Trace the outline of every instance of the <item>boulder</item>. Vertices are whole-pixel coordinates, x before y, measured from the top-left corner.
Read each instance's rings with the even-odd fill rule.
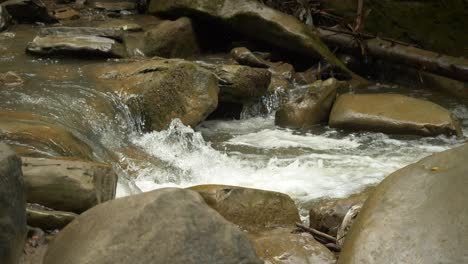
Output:
[[[116,264],[176,263],[258,264],[263,263],[257,257],[253,248],[247,237],[232,224],[223,219],[220,215],[206,205],[202,198],[195,192],[189,190],[166,188],[150,192],[114,200],[97,206],[81,215],[58,234],[49,246],[44,259],[44,264],[112,263]]]
[[[20,112],[0,111],[0,140],[6,140],[10,146],[23,156],[59,156],[74,157],[89,160],[93,160],[93,149],[73,134],[72,132],[48,119],[40,117],[31,112]]]
[[[346,94],[340,96],[336,101],[331,112],[329,122],[330,127],[358,130],[382,132],[392,134],[412,134],[424,136],[436,136],[441,134],[462,136],[462,131],[459,123],[456,117],[448,110],[434,103],[427,101],[396,94]]]
[[[350,232],[347,237],[338,263],[343,264],[357,263],[362,264],[378,263],[382,264],[393,263],[466,263],[468,259],[467,251],[468,243],[468,224],[468,206],[468,196],[464,195],[468,185],[467,170],[468,144],[450,150],[435,154],[395,172],[378,185],[365,203]]]
[[[310,210],[309,217],[310,227],[328,234],[334,236],[336,236],[339,229],[346,215],[351,208],[356,205],[361,205],[364,203],[372,189],[369,188],[360,193],[354,194],[348,197],[344,198],[331,198],[319,199],[306,206],[311,208]]]
[[[7,11],[17,22],[22,23],[33,23],[37,22],[50,23],[54,23],[58,22],[54,17],[50,15],[44,3],[40,0],[10,0],[1,4]]]
[[[10,149],[4,144],[0,142],[0,263],[11,264],[17,264],[22,252],[26,236],[26,195],[22,179],[21,164],[21,159]]]
[[[237,225],[242,229],[251,232],[259,232],[273,229],[279,227],[294,227],[295,223],[300,221],[298,210],[294,202],[288,195],[276,192],[253,189],[232,186],[214,185],[201,185],[192,187],[190,189],[198,192],[205,199],[206,203],[218,212],[227,220]]]
[[[231,50],[231,55],[234,59],[237,62],[242,65],[261,68],[269,68],[270,66],[270,62],[266,61],[260,57],[259,57],[252,52],[248,49],[244,47],[238,47]]]
[[[184,58],[191,57],[199,53],[200,50],[197,39],[191,19],[183,17],[173,21],[164,21],[147,30],[144,35],[145,48],[143,52],[147,56],[156,56],[168,58]]]
[[[27,220],[28,226],[39,228],[46,230],[51,230],[62,229],[68,224],[74,220],[78,215],[74,213],[61,211],[57,211],[42,207],[37,205],[33,205],[29,204],[26,210],[27,212]]]
[[[241,103],[245,103],[262,96],[267,93],[271,78],[271,74],[268,70],[240,65],[218,65],[202,63],[201,66],[213,72],[218,79],[220,91],[219,96],[219,102]]]
[[[280,107],[280,108],[276,113],[275,120],[275,124],[282,127],[295,128],[309,128],[327,121],[334,102],[336,97],[337,91],[339,87],[342,83],[333,78],[324,81],[320,80],[306,87],[305,94],[293,99],[294,100]]]
[[[90,74],[101,76],[98,80],[102,85],[121,95],[125,103],[129,106],[132,113],[144,117],[146,130],[163,130],[167,128],[173,119],[180,119],[185,125],[196,126],[215,110],[218,104],[218,94],[219,90],[216,77],[210,72],[193,63],[183,60],[176,60],[153,59],[149,60],[141,60],[129,63],[112,64],[89,68]]]
[[[119,42],[122,32],[110,29],[101,29],[82,27],[58,27],[56,28],[47,28],[40,31],[38,36],[35,37],[32,42],[28,43],[27,47],[27,51],[33,54],[40,55],[73,55],[88,56],[93,55],[109,57],[126,57],[127,54],[125,46]]]
[[[332,252],[323,245],[318,242],[309,233],[293,233],[291,229],[285,228],[279,228],[274,230],[265,232],[258,234],[248,234],[255,247],[258,256],[268,263],[275,264],[332,264],[336,263],[336,258]]]
[[[187,16],[194,17],[208,21],[219,21],[223,23],[228,27],[253,39],[264,42],[273,46],[278,47],[307,56],[320,56],[324,58],[332,64],[337,66],[354,77],[358,77],[353,73],[338,59],[333,54],[314,32],[314,29],[291,16],[268,7],[261,3],[251,0],[246,0],[241,3],[237,0],[215,0],[211,1],[199,0],[163,0],[159,1],[150,1],[148,9],[149,13],[158,15],[183,16]]]
[[[0,31],[4,31],[5,30],[10,26],[11,22],[11,17],[3,6],[0,5]]]
[[[53,209],[79,213],[83,212],[98,204],[115,198],[117,180],[117,176],[109,164],[67,159],[24,158],[23,159],[23,175],[27,191],[27,202],[40,204]]]

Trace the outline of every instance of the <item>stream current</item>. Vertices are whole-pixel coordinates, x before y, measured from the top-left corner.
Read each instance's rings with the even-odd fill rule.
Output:
[[[37,29],[30,26],[16,26],[9,32],[0,34],[0,72],[14,71],[25,80],[24,85],[12,87],[5,86],[0,88],[0,111],[28,111],[47,118],[65,127],[76,136],[92,147],[96,161],[111,162],[119,173],[118,197],[165,187],[186,187],[201,184],[226,184],[277,191],[290,195],[299,205],[319,197],[342,197],[379,182],[390,173],[433,153],[442,151],[462,143],[460,139],[442,136],[431,138],[386,135],[381,133],[353,132],[338,130],[324,126],[308,131],[297,131],[274,127],[274,108],[267,114],[259,114],[249,108],[240,120],[214,120],[206,121],[193,129],[174,120],[169,129],[160,132],[142,133],[141,123],[137,117],[131,115],[119,95],[99,89],[82,74],[82,67],[95,62],[87,60],[53,59],[41,59],[29,56],[24,53],[27,42],[32,40]],[[433,101],[451,110],[462,122],[464,133],[468,136],[468,102],[459,101],[431,90],[418,90],[389,85],[374,85],[364,92],[391,92],[404,94]],[[135,146],[160,162],[156,164],[151,162],[135,162],[123,150]],[[263,101],[273,105],[275,97],[264,97]],[[121,167],[123,161],[129,166]]]

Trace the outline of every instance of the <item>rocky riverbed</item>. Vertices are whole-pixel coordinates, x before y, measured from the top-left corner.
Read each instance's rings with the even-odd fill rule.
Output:
[[[11,0],[1,2],[0,25],[0,202],[4,209],[0,213],[0,263],[337,263],[462,263],[468,259],[464,249],[468,243],[464,235],[468,213],[462,189],[468,185],[466,174],[468,122],[468,102],[464,96],[466,84],[417,69],[405,70],[407,66],[374,63],[374,71],[364,72],[355,54],[333,53],[320,39],[311,27],[293,17],[253,1],[216,0],[212,1],[61,1]],[[425,245],[414,245],[426,238]],[[434,231],[426,237],[427,227]]]

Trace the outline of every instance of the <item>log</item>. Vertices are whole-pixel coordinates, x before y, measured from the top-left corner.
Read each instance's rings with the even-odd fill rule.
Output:
[[[405,45],[391,41],[378,38],[371,38],[360,41],[366,46],[368,56],[382,59],[396,63],[403,64],[421,70],[464,82],[468,82],[468,59],[449,56]],[[350,32],[340,31],[328,28],[317,28],[320,38],[328,45],[337,47],[347,52],[358,54],[362,53],[360,47],[355,40],[355,36]]]

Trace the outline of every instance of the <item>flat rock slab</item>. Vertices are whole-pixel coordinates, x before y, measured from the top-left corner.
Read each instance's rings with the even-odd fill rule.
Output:
[[[45,209],[39,206],[32,205],[28,205],[27,210],[26,208],[27,214],[27,222],[29,226],[34,227],[40,228],[43,230],[50,230],[61,229],[74,220],[78,215],[74,213],[70,212],[59,211],[53,210]]]
[[[431,102],[397,94],[346,94],[339,97],[334,104],[330,117],[329,122],[330,127],[357,130],[382,132],[392,134],[411,134],[424,136],[451,135],[462,136],[462,131],[459,123],[456,117],[448,110],[436,104]]]
[[[422,263],[426,264],[445,263],[468,263],[468,206],[468,197],[466,193],[468,186],[468,161],[468,143],[460,147],[433,155],[393,173],[377,186],[366,202],[347,236],[338,264],[361,264]]]

